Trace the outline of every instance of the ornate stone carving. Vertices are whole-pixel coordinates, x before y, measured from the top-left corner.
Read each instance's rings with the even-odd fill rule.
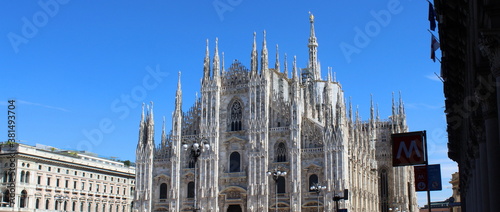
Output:
[[[481,32],[481,37],[479,40],[479,48],[483,54],[485,56],[489,59],[492,73],[497,77],[499,77],[500,75],[500,36],[496,33],[483,32],[482,34]]]

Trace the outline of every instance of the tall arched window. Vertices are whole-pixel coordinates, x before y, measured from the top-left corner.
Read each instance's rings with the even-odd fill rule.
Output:
[[[4,191],[3,196],[3,202],[11,203],[10,202],[10,201],[9,197],[10,193],[8,189]]]
[[[187,194],[187,198],[194,198],[195,194],[194,181],[193,183],[192,181],[188,183]]]
[[[310,188],[318,183],[318,176],[316,174],[312,174],[311,176],[310,174],[309,181],[309,191],[311,192],[314,191],[310,189]]]
[[[240,154],[237,152],[232,152],[230,156],[229,172],[240,172],[240,163],[241,165],[240,158]]]
[[[195,160],[193,156],[190,156],[189,159],[188,164],[188,168],[195,168]]]
[[[35,202],[35,209],[39,209],[40,201],[40,200],[38,197]]]
[[[8,177],[8,173],[6,170],[4,173],[3,181],[4,183],[7,182]]]
[[[389,202],[388,182],[387,171],[386,169],[382,169],[380,172],[380,198],[381,206],[380,204],[381,210],[383,212],[389,212]]]
[[[12,182],[14,181],[14,172],[10,172],[8,176],[9,180],[7,181]]]
[[[26,190],[23,190],[21,193],[19,207],[21,208],[25,208],[26,206],[27,196],[27,194]]]
[[[286,158],[287,152],[285,143],[281,142],[277,145],[275,152],[276,161],[279,162],[286,162],[287,160]]]
[[[162,183],[160,186],[160,194],[159,198],[162,199],[167,199],[167,194],[168,190],[167,189],[167,185],[166,183]]]
[[[45,205],[45,209],[48,210],[49,208],[49,204],[50,202],[47,198]]]
[[[20,182],[24,182],[25,175],[25,171],[21,171],[20,176]]]
[[[25,177],[25,181],[23,182],[28,183],[29,183],[30,177],[30,173],[31,172],[27,171]]]
[[[279,178],[278,176],[277,185],[277,193],[281,194],[286,193],[286,189],[285,188],[286,186],[285,177],[281,176]]]
[[[238,101],[234,101],[230,107],[230,115],[228,116],[229,120],[228,119],[229,126],[227,127],[231,130],[229,131],[238,131],[242,130],[242,106],[240,102]]]

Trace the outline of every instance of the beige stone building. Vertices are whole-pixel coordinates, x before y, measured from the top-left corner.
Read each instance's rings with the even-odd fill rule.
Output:
[[[99,157],[91,153],[66,151],[43,145],[31,146],[16,143],[12,144],[2,144],[0,152],[0,179],[1,203],[0,211],[41,211],[45,212],[56,211],[126,212],[131,211],[135,177],[135,168],[123,165],[125,163]]]
[[[154,137],[155,127],[152,105],[142,114],[136,156],[137,179],[134,206],[137,211],[192,211],[196,210],[213,212],[313,211],[335,211],[334,196],[344,197],[343,190],[348,189],[348,199],[339,200],[339,207],[358,212],[388,211],[394,206],[406,211],[418,211],[414,188],[412,167],[392,168],[390,134],[407,131],[406,120],[402,99],[397,103],[393,101],[392,116],[385,120],[380,119],[372,102],[369,120],[364,121],[345,102],[342,87],[330,71],[324,80],[319,63],[313,16],[310,16],[310,36],[308,40],[309,55],[307,68],[298,69],[295,56],[289,70],[286,55],[284,61],[280,61],[277,48],[274,68],[270,68],[265,33],[260,56],[258,56],[255,34],[249,69],[236,60],[225,70],[224,60],[219,58],[217,39],[211,66],[208,42],[201,80],[201,96],[187,112],[182,111],[182,91],[179,75],[179,80],[172,119],[172,129],[169,134],[163,127],[161,143],[155,144]],[[317,184],[321,185],[319,192],[314,191]]]

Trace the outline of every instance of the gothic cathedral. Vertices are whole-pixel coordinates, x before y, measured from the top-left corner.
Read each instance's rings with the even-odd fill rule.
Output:
[[[223,60],[219,59],[217,40],[211,66],[208,44],[204,61],[201,95],[187,112],[182,111],[182,94],[180,76],[176,93],[175,108],[172,118],[172,130],[168,133],[163,129],[160,143],[155,146],[153,109],[152,104],[142,115],[139,132],[139,139],[136,152],[136,186],[134,204],[135,211],[145,212],[156,211],[190,211],[231,212],[294,211],[334,211],[337,203],[341,209],[358,212],[393,211],[396,207],[402,211],[418,211],[412,167],[392,167],[390,134],[408,131],[402,99],[392,102],[392,116],[385,120],[380,119],[372,103],[369,121],[361,121],[357,111],[353,113],[351,104],[347,106],[342,88],[329,70],[326,79],[322,79],[321,69],[317,56],[317,41],[314,28],[314,17],[310,15],[309,55],[307,67],[298,70],[294,56],[290,75],[285,56],[282,72],[277,49],[274,68],[269,68],[265,31],[260,56],[260,68],[254,32],[250,69],[235,60],[226,71]]]

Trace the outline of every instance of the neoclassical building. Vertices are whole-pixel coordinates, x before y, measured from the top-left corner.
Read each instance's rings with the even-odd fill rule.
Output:
[[[1,194],[0,211],[46,212],[59,211],[127,212],[132,211],[132,204],[135,176],[135,169],[120,162],[99,157],[92,153],[69,151],[43,145],[32,146],[15,143],[13,144],[0,144],[0,186]]]
[[[250,69],[235,60],[228,69],[224,69],[224,60],[220,59],[216,40],[214,54],[211,59],[207,42],[201,85],[201,95],[188,111],[182,111],[182,94],[180,73],[172,119],[172,130],[168,133],[163,125],[161,140],[157,145],[154,140],[155,127],[152,103],[142,115],[136,154],[136,190],[134,206],[137,211],[192,211],[197,208],[203,211],[249,211],[316,211],[318,206],[323,211],[335,211],[334,196],[344,197],[343,190],[348,189],[348,199],[339,200],[339,207],[358,212],[387,211],[396,207],[406,211],[418,211],[413,182],[413,169],[409,167],[392,168],[390,134],[407,131],[404,108],[401,99],[397,103],[393,101],[392,116],[381,121],[372,102],[370,120],[362,121],[357,111],[353,112],[351,104],[346,104],[341,84],[329,72],[326,79],[322,78],[321,67],[318,61],[317,41],[314,28],[314,18],[311,14],[310,20],[309,55],[307,68],[298,69],[295,56],[289,71],[286,55],[284,61],[280,61],[277,47],[274,67],[270,69],[265,34],[259,56],[254,35]],[[193,143],[200,143],[204,151],[192,152]],[[325,187],[317,193],[310,187],[319,184]],[[266,175],[268,171],[286,173],[275,177]]]

